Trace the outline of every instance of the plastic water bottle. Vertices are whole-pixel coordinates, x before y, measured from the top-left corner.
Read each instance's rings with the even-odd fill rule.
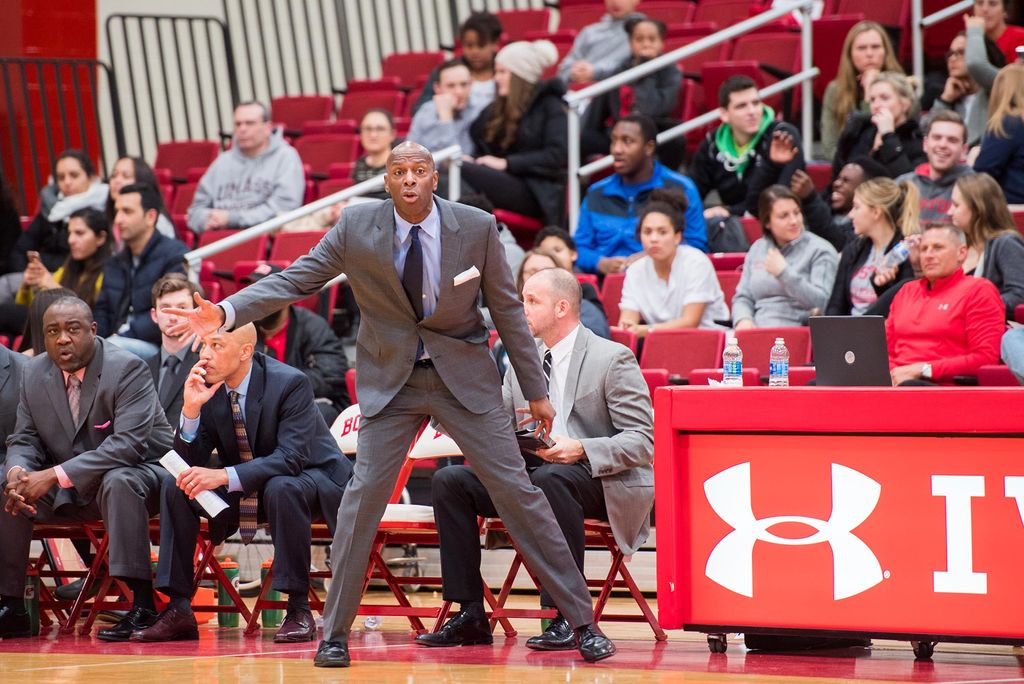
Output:
[[[723,353],[723,379],[722,384],[725,386],[738,387],[742,386],[742,352],[735,337],[729,337]]]
[[[769,387],[787,387],[789,384],[788,380],[789,362],[789,353],[782,337],[776,338],[770,352],[769,375]]]
[[[907,240],[900,240],[884,257],[881,266],[881,270],[888,270],[901,264],[909,258],[909,246]]]

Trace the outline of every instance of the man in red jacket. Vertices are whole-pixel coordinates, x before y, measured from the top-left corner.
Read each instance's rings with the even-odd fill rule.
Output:
[[[885,326],[893,385],[927,385],[950,380],[955,376],[976,375],[979,366],[998,363],[1001,338],[1005,329],[1005,315],[998,289],[989,280],[965,275],[961,269],[967,253],[965,234],[952,225],[945,224],[926,228],[920,243],[920,261],[923,277],[904,286],[894,298]]]

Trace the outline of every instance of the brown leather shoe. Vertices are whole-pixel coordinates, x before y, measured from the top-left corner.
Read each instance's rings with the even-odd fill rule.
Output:
[[[313,641],[316,636],[316,625],[314,617],[309,609],[289,609],[284,621],[274,637],[274,643],[287,643]]]
[[[188,640],[198,640],[198,626],[194,614],[190,611],[186,613],[169,607],[157,619],[155,623],[144,629],[133,631],[129,640],[133,642],[158,642]]]

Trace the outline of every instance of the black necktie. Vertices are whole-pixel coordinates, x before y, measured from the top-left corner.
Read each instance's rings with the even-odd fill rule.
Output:
[[[543,370],[546,381],[546,385],[550,388],[550,383],[552,367],[552,355],[550,350],[547,350],[544,355],[543,360]]]
[[[240,395],[234,391],[228,392],[240,462],[245,463],[252,460],[252,454],[240,405],[239,399]],[[247,496],[243,493],[240,503],[240,512],[239,529],[243,543],[247,545],[252,541],[257,529],[258,498],[254,493]]]
[[[162,406],[166,404],[175,384],[174,380],[176,372],[180,363],[180,359],[174,354],[167,356],[163,363],[162,371],[159,380],[159,395]]]
[[[402,285],[412,305],[418,320],[422,320],[424,313],[423,301],[424,297],[423,290],[423,257],[422,248],[418,234],[420,229],[420,225],[413,225],[410,232],[411,244],[407,254],[402,277]]]

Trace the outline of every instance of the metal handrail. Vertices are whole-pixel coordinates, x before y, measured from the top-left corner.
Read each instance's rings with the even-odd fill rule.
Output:
[[[206,258],[274,231],[292,221],[309,215],[333,204],[382,189],[385,179],[382,174],[267,220],[261,223],[223,238],[215,242],[187,252],[184,257],[192,273],[198,275],[202,259]],[[461,178],[461,167],[462,151],[460,146],[453,145],[432,154],[436,163],[451,162],[448,168],[449,178],[449,200],[456,201],[459,197]],[[324,287],[330,286],[339,280],[334,279]]]
[[[923,7],[922,0],[912,0],[911,5],[912,16],[911,20],[913,59],[913,73],[919,83],[923,83],[924,71],[924,61],[923,30],[946,19],[972,8],[974,0],[963,0],[922,18]]]
[[[692,131],[719,120],[720,116],[718,110],[713,110],[659,133],[657,137],[658,144],[680,137]],[[759,90],[759,96],[763,99],[780,93],[806,81],[809,81],[819,75],[820,71],[817,67],[813,67]],[[613,159],[610,154],[579,168],[578,174],[581,178],[585,178],[612,165]]]
[[[580,200],[580,121],[583,105],[592,98],[653,73],[680,60],[725,42],[797,11],[802,12],[801,31],[801,75],[813,69],[811,22],[811,10],[814,0],[794,0],[773,7],[766,11],[705,37],[579,90],[568,93],[564,98],[568,106],[568,198],[570,232],[574,233],[578,219]],[[801,124],[804,141],[813,140],[813,94],[810,80],[813,76],[802,81],[802,109]]]

